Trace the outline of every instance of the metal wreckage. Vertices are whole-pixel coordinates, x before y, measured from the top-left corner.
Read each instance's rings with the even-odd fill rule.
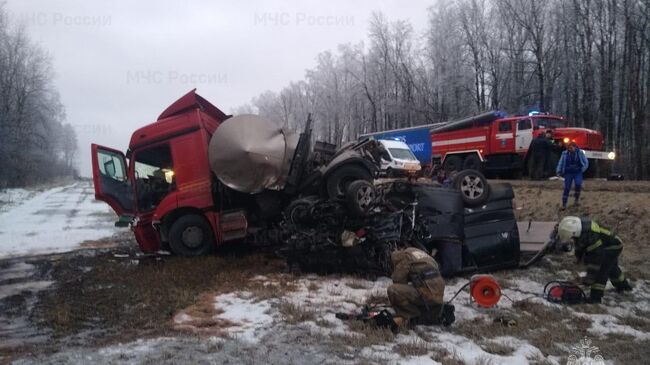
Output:
[[[265,241],[273,241],[291,269],[318,273],[349,272],[371,275],[383,275],[390,272],[390,253],[399,248],[415,247],[435,255],[445,276],[520,266],[519,234],[513,208],[514,193],[511,186],[505,183],[489,184],[482,174],[473,170],[464,170],[455,175],[452,187],[444,188],[430,181],[418,182],[407,179],[382,179],[378,168],[382,152],[380,144],[370,139],[352,142],[337,150],[331,145],[317,141],[312,150],[310,122],[298,139],[284,131],[261,133],[272,124],[258,117],[245,116],[230,119],[214,133],[213,141],[210,153],[212,170],[229,191],[253,193],[255,197],[246,208],[250,221],[256,223]],[[264,156],[276,151],[294,152],[274,163]],[[226,140],[230,151],[226,157],[222,151]],[[271,134],[281,137],[260,139],[255,137]],[[236,146],[255,146],[253,150]],[[242,166],[249,173],[242,175]]]
[[[304,198],[292,202],[286,211],[285,218],[281,224],[284,241],[279,252],[287,261],[291,268],[319,273],[338,272],[350,272],[374,275],[383,275],[391,272],[390,255],[396,249],[414,247],[433,254],[440,264],[443,275],[448,276],[466,273],[516,267],[520,265],[519,234],[512,207],[513,189],[507,184],[493,184],[490,199],[481,205],[472,207],[463,202],[462,193],[454,189],[444,188],[425,183],[413,183],[402,181],[388,181],[375,184],[375,195],[369,198],[368,209],[363,215],[349,207],[349,202],[324,199]],[[451,255],[445,255],[445,250],[457,251]]]
[[[203,255],[220,245],[231,242],[273,245],[292,267],[307,271],[382,274],[389,270],[388,257],[397,248],[413,246],[434,253],[446,274],[518,266],[520,257],[519,235],[512,207],[513,191],[508,184],[491,184],[476,170],[459,171],[449,189],[429,182],[414,182],[407,179],[383,179],[379,167],[387,151],[380,142],[366,137],[339,147],[313,140],[309,118],[303,133],[297,134],[275,126],[271,121],[256,115],[228,116],[192,90],[165,109],[156,121],[133,132],[127,152],[93,144],[91,148],[95,197],[108,203],[120,218],[116,225],[131,227],[141,250],[147,254],[169,249],[174,254],[190,256]]]

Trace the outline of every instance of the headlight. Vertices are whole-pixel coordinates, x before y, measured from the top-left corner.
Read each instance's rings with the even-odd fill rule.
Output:
[[[615,152],[611,151],[613,152],[609,152],[607,156],[609,158],[607,159],[613,160],[617,157],[616,156]]]
[[[563,140],[564,145],[565,144],[568,144],[570,141],[571,140],[567,137],[566,136]]]
[[[174,175],[174,171],[170,170],[168,170],[164,172],[166,182],[170,184],[172,183]]]

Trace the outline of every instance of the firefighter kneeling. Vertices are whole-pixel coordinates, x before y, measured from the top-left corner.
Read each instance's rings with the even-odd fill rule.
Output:
[[[427,325],[436,324],[450,325],[454,320],[454,307],[443,303],[445,283],[439,272],[438,265],[432,257],[419,249],[409,248],[393,252],[391,258],[393,269],[392,277],[393,283],[387,290],[389,300],[396,313],[394,320],[396,324],[423,324]]]
[[[575,244],[575,255],[579,262],[584,261],[587,267],[587,275],[584,280],[585,284],[590,285],[590,296],[588,300],[591,303],[601,303],[608,278],[619,292],[633,290],[618,264],[618,258],[622,251],[623,247],[621,239],[608,229],[601,226],[595,221],[584,218],[569,216],[562,219],[557,230],[561,243],[569,243],[572,239]]]

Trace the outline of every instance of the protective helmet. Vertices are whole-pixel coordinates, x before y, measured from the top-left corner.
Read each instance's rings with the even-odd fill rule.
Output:
[[[572,238],[579,238],[581,234],[582,229],[582,225],[581,221],[579,217],[572,216],[568,216],[563,218],[559,224],[558,231],[560,242],[565,243],[570,243]]]

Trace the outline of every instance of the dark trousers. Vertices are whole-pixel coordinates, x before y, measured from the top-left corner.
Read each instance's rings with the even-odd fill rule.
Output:
[[[450,277],[462,270],[462,243],[451,241],[438,241],[435,245],[438,251],[436,257],[436,261],[439,262],[441,275],[445,277]]]
[[[587,267],[587,273],[586,282],[591,284],[591,298],[602,298],[608,280],[617,288],[625,283],[625,276],[618,265],[618,260],[621,250],[615,250],[609,251],[603,248],[594,252],[586,254],[584,260]]]
[[[568,198],[573,184],[575,181],[575,192],[574,196],[577,203],[579,199],[583,181],[583,176],[582,171],[578,173],[566,173],[564,176],[564,189],[562,199],[562,205],[565,207],[567,204]]]
[[[533,155],[531,159],[530,176],[534,180],[538,180],[544,178],[545,173],[546,161],[546,155]]]

